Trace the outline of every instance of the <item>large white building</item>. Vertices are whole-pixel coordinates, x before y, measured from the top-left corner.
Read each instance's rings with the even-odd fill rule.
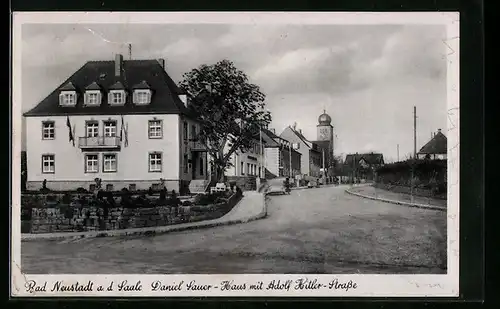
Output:
[[[202,146],[195,138],[201,127],[187,107],[186,95],[180,90],[166,72],[164,60],[125,60],[118,54],[114,61],[90,61],[85,64],[36,106],[26,113],[27,147],[28,190],[39,190],[45,180],[47,188],[54,190],[73,190],[79,187],[92,190],[95,183],[94,178],[102,178],[102,187],[108,190],[133,189],[146,189],[157,186],[163,181],[169,191],[187,188],[192,180],[207,181],[207,156]]]

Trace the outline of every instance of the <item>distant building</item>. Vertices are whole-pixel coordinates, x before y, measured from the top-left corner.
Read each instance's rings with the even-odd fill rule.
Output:
[[[325,112],[318,117],[317,134],[317,140],[312,142],[317,144],[321,153],[321,169],[326,168],[322,173],[325,177],[333,177],[335,173],[334,166],[334,128],[332,124],[331,125],[332,120],[330,116]]]
[[[291,177],[293,178],[297,175],[301,175],[301,153],[295,149],[294,144],[289,141],[277,136],[273,130],[263,129],[263,138],[266,142],[265,151],[265,155],[266,169],[272,174],[278,177]]]
[[[290,142],[296,144],[297,151],[301,153],[301,174],[304,176],[320,177],[321,173],[321,166],[322,154],[319,145],[306,139],[302,133],[301,130],[288,126],[280,135],[281,138]]]
[[[131,189],[147,189],[164,183],[168,190],[186,188],[193,179],[207,179],[207,157],[205,149],[195,137],[200,128],[200,124],[187,107],[186,94],[181,91],[165,71],[165,60],[124,60],[122,55],[117,55],[114,61],[90,61],[86,63],[55,89],[35,107],[26,113],[27,150],[28,189],[39,190],[45,179],[49,190],[72,190],[81,187],[92,190],[95,185],[94,178],[100,178],[104,189],[110,190]]]
[[[374,173],[377,168],[382,166],[385,164],[383,154],[379,153],[369,152],[371,153],[353,154],[348,154],[346,157],[343,165],[344,171],[348,173],[351,178],[371,179],[374,177]]]
[[[417,159],[443,160],[447,160],[447,138],[441,131],[439,128],[436,134],[435,132],[432,139],[423,146],[417,154]]]

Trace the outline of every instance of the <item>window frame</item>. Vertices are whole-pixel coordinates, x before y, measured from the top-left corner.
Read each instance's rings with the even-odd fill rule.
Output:
[[[92,120],[90,121],[86,121],[85,124],[85,137],[88,138],[94,138],[99,137],[99,122],[97,121]],[[98,135],[93,136],[89,136],[89,128],[91,127],[95,127],[96,125],[95,133]]]
[[[146,105],[151,103],[151,99],[152,95],[151,94],[151,90],[145,89],[137,89],[135,90],[134,91],[134,104],[139,105]],[[145,100],[140,100],[143,98],[145,98]]]
[[[163,121],[160,119],[151,119],[153,120],[148,120],[148,138],[151,139],[162,139],[163,137]],[[157,131],[152,131],[152,129],[153,127],[157,128],[159,127],[160,136],[154,136],[150,134],[153,132],[159,132]],[[153,126],[152,125],[154,123],[156,123],[155,122],[160,124]]]
[[[88,90],[85,92],[84,101],[84,105],[87,106],[98,106],[101,104],[102,98],[102,94],[100,90]],[[91,95],[94,96],[95,94],[95,103],[93,100],[92,102],[90,101]]]
[[[99,165],[100,167],[99,160],[99,154],[92,154],[88,153],[90,154],[85,154],[84,159],[84,173],[98,173],[99,171]],[[93,170],[89,170],[88,167],[88,157],[91,157],[89,156],[94,156],[98,159],[96,159],[96,163],[95,167],[96,167],[95,171]]]
[[[105,173],[116,173],[118,170],[118,161],[117,154],[115,153],[104,153],[102,156],[102,172]],[[115,165],[115,170],[106,170],[106,157],[108,156],[112,156],[114,157]]]
[[[183,159],[183,166],[184,174],[186,174],[189,172],[188,159],[189,161],[188,154],[184,154]]]
[[[60,92],[59,103],[60,106],[75,106],[77,102],[77,96],[76,91],[69,91],[65,90],[67,91],[62,91]]]
[[[118,137],[118,124],[117,120],[111,120],[107,119],[109,120],[103,120],[103,137]],[[115,130],[114,135],[108,136],[106,134],[106,128],[110,128],[112,126],[107,126],[110,124],[114,124],[114,126]]]
[[[240,173],[241,175],[245,175],[245,173],[244,166],[245,166],[243,161],[241,162],[240,163]]]
[[[163,153],[159,151],[155,151],[153,152],[149,152],[148,155],[148,172],[153,173],[161,173],[163,170]],[[159,161],[160,159],[160,163],[159,165],[160,169],[158,170],[154,170],[150,167],[152,167],[151,163],[153,159],[152,156],[154,155],[158,155],[160,156]],[[157,158],[153,160],[158,160]]]
[[[126,91],[124,90],[111,90],[109,91],[108,104],[113,105],[124,105],[126,101]],[[115,102],[115,95],[117,95],[122,99],[118,101],[120,102]]]
[[[55,154],[49,153],[45,153],[41,155],[41,170],[42,174],[55,174]],[[44,168],[44,162],[47,161],[47,160],[44,160],[44,157],[52,157],[52,160],[48,160],[48,161],[49,162],[51,161],[53,167],[51,171],[45,171]]]
[[[42,140],[54,140],[55,138],[55,121],[49,120],[45,121],[42,121]],[[52,126],[52,137],[45,137],[45,131],[46,127],[45,126],[49,124],[53,125]]]

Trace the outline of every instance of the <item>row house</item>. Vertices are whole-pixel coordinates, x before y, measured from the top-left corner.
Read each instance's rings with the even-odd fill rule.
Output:
[[[301,131],[294,128],[289,125],[280,135],[281,138],[290,142],[296,144],[297,151],[301,154],[301,174],[304,176],[308,176],[316,178],[320,177],[321,175],[322,153],[320,148],[317,143],[312,142],[305,138]]]
[[[266,142],[265,151],[265,157],[266,169],[272,174],[277,177],[289,177],[294,178],[298,175],[301,175],[301,153],[295,148],[298,148],[298,144],[292,143],[276,135],[274,129],[265,129],[263,132],[263,137]]]
[[[168,190],[179,190],[187,187],[192,180],[207,180],[207,157],[205,149],[195,137],[201,126],[188,107],[186,94],[181,91],[166,72],[164,60],[124,60],[122,55],[117,55],[114,61],[90,61],[86,63],[31,110],[25,113],[27,134],[26,152],[28,173],[27,189],[38,190],[44,182],[48,188],[54,190],[73,190],[79,187],[92,189],[95,178],[101,178],[103,187],[109,190],[132,189],[146,189],[165,184]]]

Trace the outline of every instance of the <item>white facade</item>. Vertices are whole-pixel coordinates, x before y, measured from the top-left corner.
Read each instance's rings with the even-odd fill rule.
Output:
[[[28,189],[37,190],[41,188],[42,182],[46,179],[48,188],[54,190],[73,190],[79,187],[89,189],[95,178],[102,178],[103,188],[111,185],[113,190],[132,187],[139,189],[146,189],[163,179],[168,189],[179,190],[179,181],[206,176],[206,157],[204,152],[192,152],[195,143],[184,138],[184,120],[187,124],[187,134],[189,135],[193,125],[199,130],[198,124],[175,114],[148,114],[146,115],[123,115],[123,132],[122,129],[122,115],[87,115],[69,116],[70,126],[73,132],[75,145],[69,141],[69,130],[66,116],[46,116],[26,117],[27,149]],[[193,155],[198,161],[192,164]]]
[[[259,176],[263,178],[264,174],[264,158],[263,153],[260,149],[260,145],[259,141],[255,141],[250,149],[244,152],[238,150],[231,156],[230,161],[233,165],[226,169],[225,176]],[[229,147],[226,146],[225,152],[227,152]]]

